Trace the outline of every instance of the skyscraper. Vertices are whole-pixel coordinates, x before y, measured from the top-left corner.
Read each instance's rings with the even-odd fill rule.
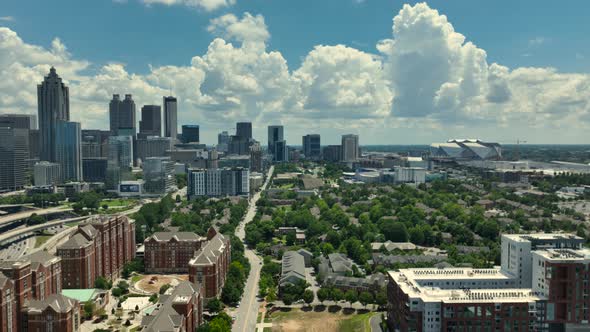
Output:
[[[284,140],[284,130],[282,125],[270,125],[272,126],[268,126],[268,153],[274,156],[276,153],[275,142],[282,141]]]
[[[27,161],[29,157],[28,131],[25,129],[15,129],[4,127],[0,127],[0,190],[15,190],[24,187],[26,183]]]
[[[144,105],[141,110],[140,133],[142,137],[153,136],[161,136],[161,107],[158,105]]]
[[[49,74],[45,78],[43,82],[37,86],[38,104],[38,114],[40,135],[40,159],[47,161],[56,161],[56,146],[55,142],[57,121],[69,121],[70,117],[69,102],[69,88],[63,83],[61,78],[57,74],[55,68],[51,67]]]
[[[282,141],[278,141],[274,142],[274,151],[273,160],[277,162],[287,162],[289,159],[289,150],[287,144],[285,140],[280,140]]]
[[[8,127],[18,129],[37,129],[37,116],[33,115],[25,114],[0,114],[0,127]]]
[[[82,158],[81,135],[81,128],[80,123],[76,122],[62,121],[58,121],[56,127],[55,143],[56,145],[56,159],[55,161],[61,164],[62,178],[63,181],[82,181]]]
[[[182,128],[182,142],[185,143],[199,142],[200,138],[200,129],[199,125],[183,125]]]
[[[319,134],[310,134],[303,136],[302,141],[303,151],[305,158],[310,159],[319,159],[321,155],[321,151],[320,136]]]
[[[178,139],[177,138],[177,98],[171,96],[163,97],[164,117],[164,137],[170,137],[174,140]]]
[[[244,140],[248,140],[252,139],[252,123],[250,122],[238,122],[236,126],[236,136],[237,136]]]
[[[113,135],[117,136],[122,134],[120,129],[126,129],[125,134],[132,132],[132,136],[135,136],[136,132],[136,107],[131,94],[126,94],[124,100],[121,100],[119,94],[114,94],[109,106],[110,130]]]
[[[341,144],[342,152],[342,162],[356,162],[359,157],[359,139],[358,135],[351,134],[347,134],[342,136]]]
[[[218,140],[217,151],[222,152],[227,152],[228,150],[228,146],[230,139],[230,137],[227,131],[222,131],[222,132],[218,134]]]

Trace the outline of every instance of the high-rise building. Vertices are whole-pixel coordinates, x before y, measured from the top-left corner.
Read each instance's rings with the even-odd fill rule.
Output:
[[[218,141],[217,148],[216,146],[217,151],[222,152],[224,153],[228,151],[228,147],[230,139],[230,137],[227,131],[222,131],[222,132],[218,134]]]
[[[228,146],[227,152],[228,154],[245,155],[249,155],[250,151],[250,146],[253,142],[253,140],[249,139],[245,139],[241,136],[233,135],[230,139]]]
[[[29,142],[28,144],[29,134],[27,129],[15,129],[4,127],[0,127],[0,190],[16,190],[24,187],[27,183],[27,176],[29,153]]]
[[[56,150],[56,159],[55,161],[61,164],[62,176],[62,181],[82,181],[82,159],[81,136],[81,128],[80,123],[76,122],[62,121],[58,121],[56,127],[56,134],[55,138]]]
[[[289,160],[289,149],[287,145],[285,140],[280,140],[282,141],[278,141],[274,142],[274,149],[273,160],[276,162],[288,162]]]
[[[309,134],[302,137],[302,141],[303,153],[306,159],[311,159],[316,160],[321,157],[321,149],[320,134]]]
[[[83,177],[84,181],[89,182],[105,182],[107,177],[108,158],[83,158]]]
[[[133,138],[130,136],[111,136],[109,139],[109,156],[107,166],[107,178],[105,182],[105,186],[107,189],[114,190],[122,180],[128,180],[131,176],[131,169],[133,165]]]
[[[0,127],[9,127],[15,129],[37,129],[37,116],[28,114],[0,114]]]
[[[171,96],[163,97],[164,117],[164,137],[170,137],[174,140],[178,139],[177,138],[177,98]]]
[[[45,161],[41,161],[34,165],[34,171],[33,175],[34,179],[34,186],[41,186],[56,185],[62,183],[61,176],[62,176],[61,167],[60,163],[54,163]]]
[[[199,142],[200,138],[200,129],[199,125],[183,125],[182,128],[182,142],[185,143],[194,143]]]
[[[202,196],[245,196],[249,195],[249,170],[242,168],[220,168],[216,169],[189,169],[188,174],[187,197],[191,199]]]
[[[342,146],[342,162],[354,162],[358,160],[359,156],[359,136],[352,134],[342,135],[341,148]]]
[[[108,139],[111,135],[111,131],[97,130],[82,130],[82,158],[108,158]]]
[[[40,159],[47,161],[57,161],[57,154],[56,150],[57,146],[55,141],[57,124],[58,121],[69,121],[70,117],[69,100],[69,88],[63,83],[61,78],[57,74],[55,68],[51,67],[49,74],[45,78],[43,82],[37,86],[38,104],[38,114],[40,137]]]
[[[240,138],[245,140],[249,140],[253,138],[252,133],[252,123],[250,122],[238,122],[236,125],[236,136],[240,137]]]
[[[129,129],[132,133],[130,135],[135,137],[136,131],[136,107],[131,94],[126,94],[124,100],[121,100],[119,94],[114,94],[109,106],[110,130],[113,135],[118,136],[124,134],[129,134]],[[126,133],[121,133],[119,129],[128,129]]]
[[[275,147],[275,142],[282,141],[284,140],[284,129],[282,125],[270,125],[272,126],[268,126],[268,152],[269,154],[274,156],[276,154]]]
[[[323,148],[322,152],[323,160],[331,162],[337,162],[341,160],[342,147],[339,145],[328,145]]]
[[[175,185],[175,173],[174,162],[168,157],[150,157],[145,159],[142,166],[143,168],[144,188],[145,192],[155,194],[164,194],[173,190]]]
[[[40,156],[40,133],[38,129],[32,129],[30,130],[29,131],[29,153],[30,159],[34,159],[39,160]]]
[[[142,137],[153,136],[161,136],[161,107],[158,105],[144,105],[141,110],[140,133]]]
[[[137,150],[136,157],[143,161],[147,158],[152,157],[164,157],[167,155],[167,151],[172,150],[173,144],[173,139],[169,137],[148,136],[147,138],[137,140]]]
[[[263,162],[263,158],[262,149],[259,143],[254,143],[250,148],[250,171],[253,172],[262,172],[264,167]]]

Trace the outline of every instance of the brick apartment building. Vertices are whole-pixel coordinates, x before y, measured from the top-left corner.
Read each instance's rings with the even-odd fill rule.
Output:
[[[60,293],[62,288],[61,275],[61,259],[51,255],[43,251],[39,251],[15,261],[4,261],[0,262],[0,292],[2,296],[1,304],[2,304],[2,331],[9,331],[8,328],[11,324],[6,323],[10,317],[15,318],[11,320],[13,326],[17,327],[11,331],[21,331],[24,323],[19,317],[22,310],[29,301],[45,299],[53,294]]]
[[[169,331],[173,332],[190,331],[195,331],[197,327],[203,323],[202,314],[203,316],[203,300],[201,295],[199,286],[188,281],[179,283],[170,295],[166,294],[160,296],[156,309],[150,315],[142,317],[141,327],[141,331]]]
[[[584,239],[568,234],[523,234],[523,235],[502,235],[502,267],[489,269],[457,268],[441,268],[405,269],[389,272],[387,324],[390,330],[403,332],[407,331],[426,332],[453,331],[540,331],[544,332],[589,331],[590,288],[588,284],[590,277],[590,250],[581,248]]]
[[[8,278],[0,274],[0,331],[17,331],[17,324],[18,318],[14,294],[14,285],[12,281]]]
[[[189,281],[200,284],[201,288],[202,296],[206,301],[219,296],[224,285],[231,259],[231,247],[229,238],[216,231],[212,228],[210,228],[207,235],[207,242],[197,253],[194,258],[189,261]]]
[[[62,260],[62,282],[63,288],[93,288],[97,277],[102,276],[111,280],[117,278],[120,274],[124,265],[135,257],[135,224],[124,216],[97,216],[78,226],[76,233],[67,241],[57,248],[57,254]]]
[[[22,311],[22,316],[23,326],[18,330],[24,332],[29,331],[34,332],[39,331],[74,332],[79,330],[80,324],[80,305],[78,301],[64,296],[60,294],[54,294],[43,300],[35,300],[29,301]]]
[[[144,260],[144,264],[146,273],[188,273],[188,262],[194,257],[196,252],[200,250],[202,246],[207,240],[206,238],[199,236],[192,232],[157,232],[144,240],[145,255]]]

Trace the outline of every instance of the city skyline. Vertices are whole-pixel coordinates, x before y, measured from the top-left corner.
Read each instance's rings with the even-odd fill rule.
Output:
[[[531,22],[527,44],[520,49],[521,59],[503,55],[497,50],[506,50],[514,45],[500,34],[494,37],[487,36],[460,17],[457,7],[434,1],[412,5],[382,5],[382,11],[388,11],[390,32],[382,31],[373,46],[361,46],[362,42],[332,38],[291,49],[278,40],[284,28],[264,6],[248,8],[242,1],[195,1],[197,9],[180,6],[144,5],[131,0],[126,3],[107,3],[112,10],[135,11],[133,19],[155,12],[169,20],[182,10],[201,25],[198,40],[190,43],[199,49],[181,61],[146,55],[135,63],[89,57],[74,39],[60,39],[64,28],[55,28],[52,45],[32,33],[23,21],[28,18],[10,2],[5,5],[11,18],[0,20],[1,50],[0,61],[16,79],[0,91],[0,113],[36,114],[35,82],[40,83],[52,64],[70,89],[71,120],[81,122],[83,129],[107,129],[109,125],[109,102],[114,94],[133,94],[138,110],[144,105],[162,105],[162,97],[170,95],[178,97],[178,129],[183,124],[199,124],[203,142],[213,144],[220,131],[234,132],[235,122],[252,121],[255,138],[263,141],[268,124],[284,125],[287,143],[300,142],[302,135],[319,132],[325,145],[338,143],[341,135],[352,133],[362,137],[361,144],[422,144],[454,138],[473,137],[513,144],[518,139],[533,143],[584,143],[590,120],[590,112],[587,103],[590,78],[584,71],[587,66],[566,65],[573,61],[585,62],[584,49],[577,54],[546,55],[561,47],[559,39],[536,34],[541,23]],[[359,11],[359,30],[373,33],[375,29],[362,20],[367,11],[375,9],[375,3],[365,2],[346,5]],[[562,52],[574,52],[570,47],[563,47]],[[559,28],[563,25],[562,18],[556,18]],[[536,57],[541,57],[544,61],[532,61]],[[523,31],[515,37],[523,39]],[[474,10],[467,5],[463,11]]]

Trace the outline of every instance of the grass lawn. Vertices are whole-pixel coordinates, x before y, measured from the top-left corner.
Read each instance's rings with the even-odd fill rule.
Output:
[[[261,323],[262,313],[260,312],[258,312],[257,319],[257,323]]]
[[[278,187],[281,189],[290,189],[294,187],[294,183],[285,183],[287,184],[283,184]]]
[[[49,240],[52,236],[53,235],[39,235],[35,237],[35,248],[37,248],[41,246]]]
[[[134,205],[136,202],[136,200],[120,198],[115,199],[103,200],[102,200],[99,206],[102,208],[102,205],[106,205],[105,204],[109,206],[109,208],[114,207],[121,207],[125,206]]]
[[[298,309],[295,309],[288,312],[283,312],[279,311],[272,314],[267,321],[273,323],[272,331],[278,332],[305,331],[340,332],[370,332],[370,318],[378,313],[371,312],[360,314],[343,314],[341,310],[335,313],[331,313],[326,310],[322,312],[305,312]]]
[[[136,275],[132,276],[131,280],[132,284],[136,283],[137,282],[143,278],[145,276],[137,274],[139,275]]]
[[[81,221],[75,221],[73,222],[65,223],[64,226],[67,227],[74,227],[78,225]]]

